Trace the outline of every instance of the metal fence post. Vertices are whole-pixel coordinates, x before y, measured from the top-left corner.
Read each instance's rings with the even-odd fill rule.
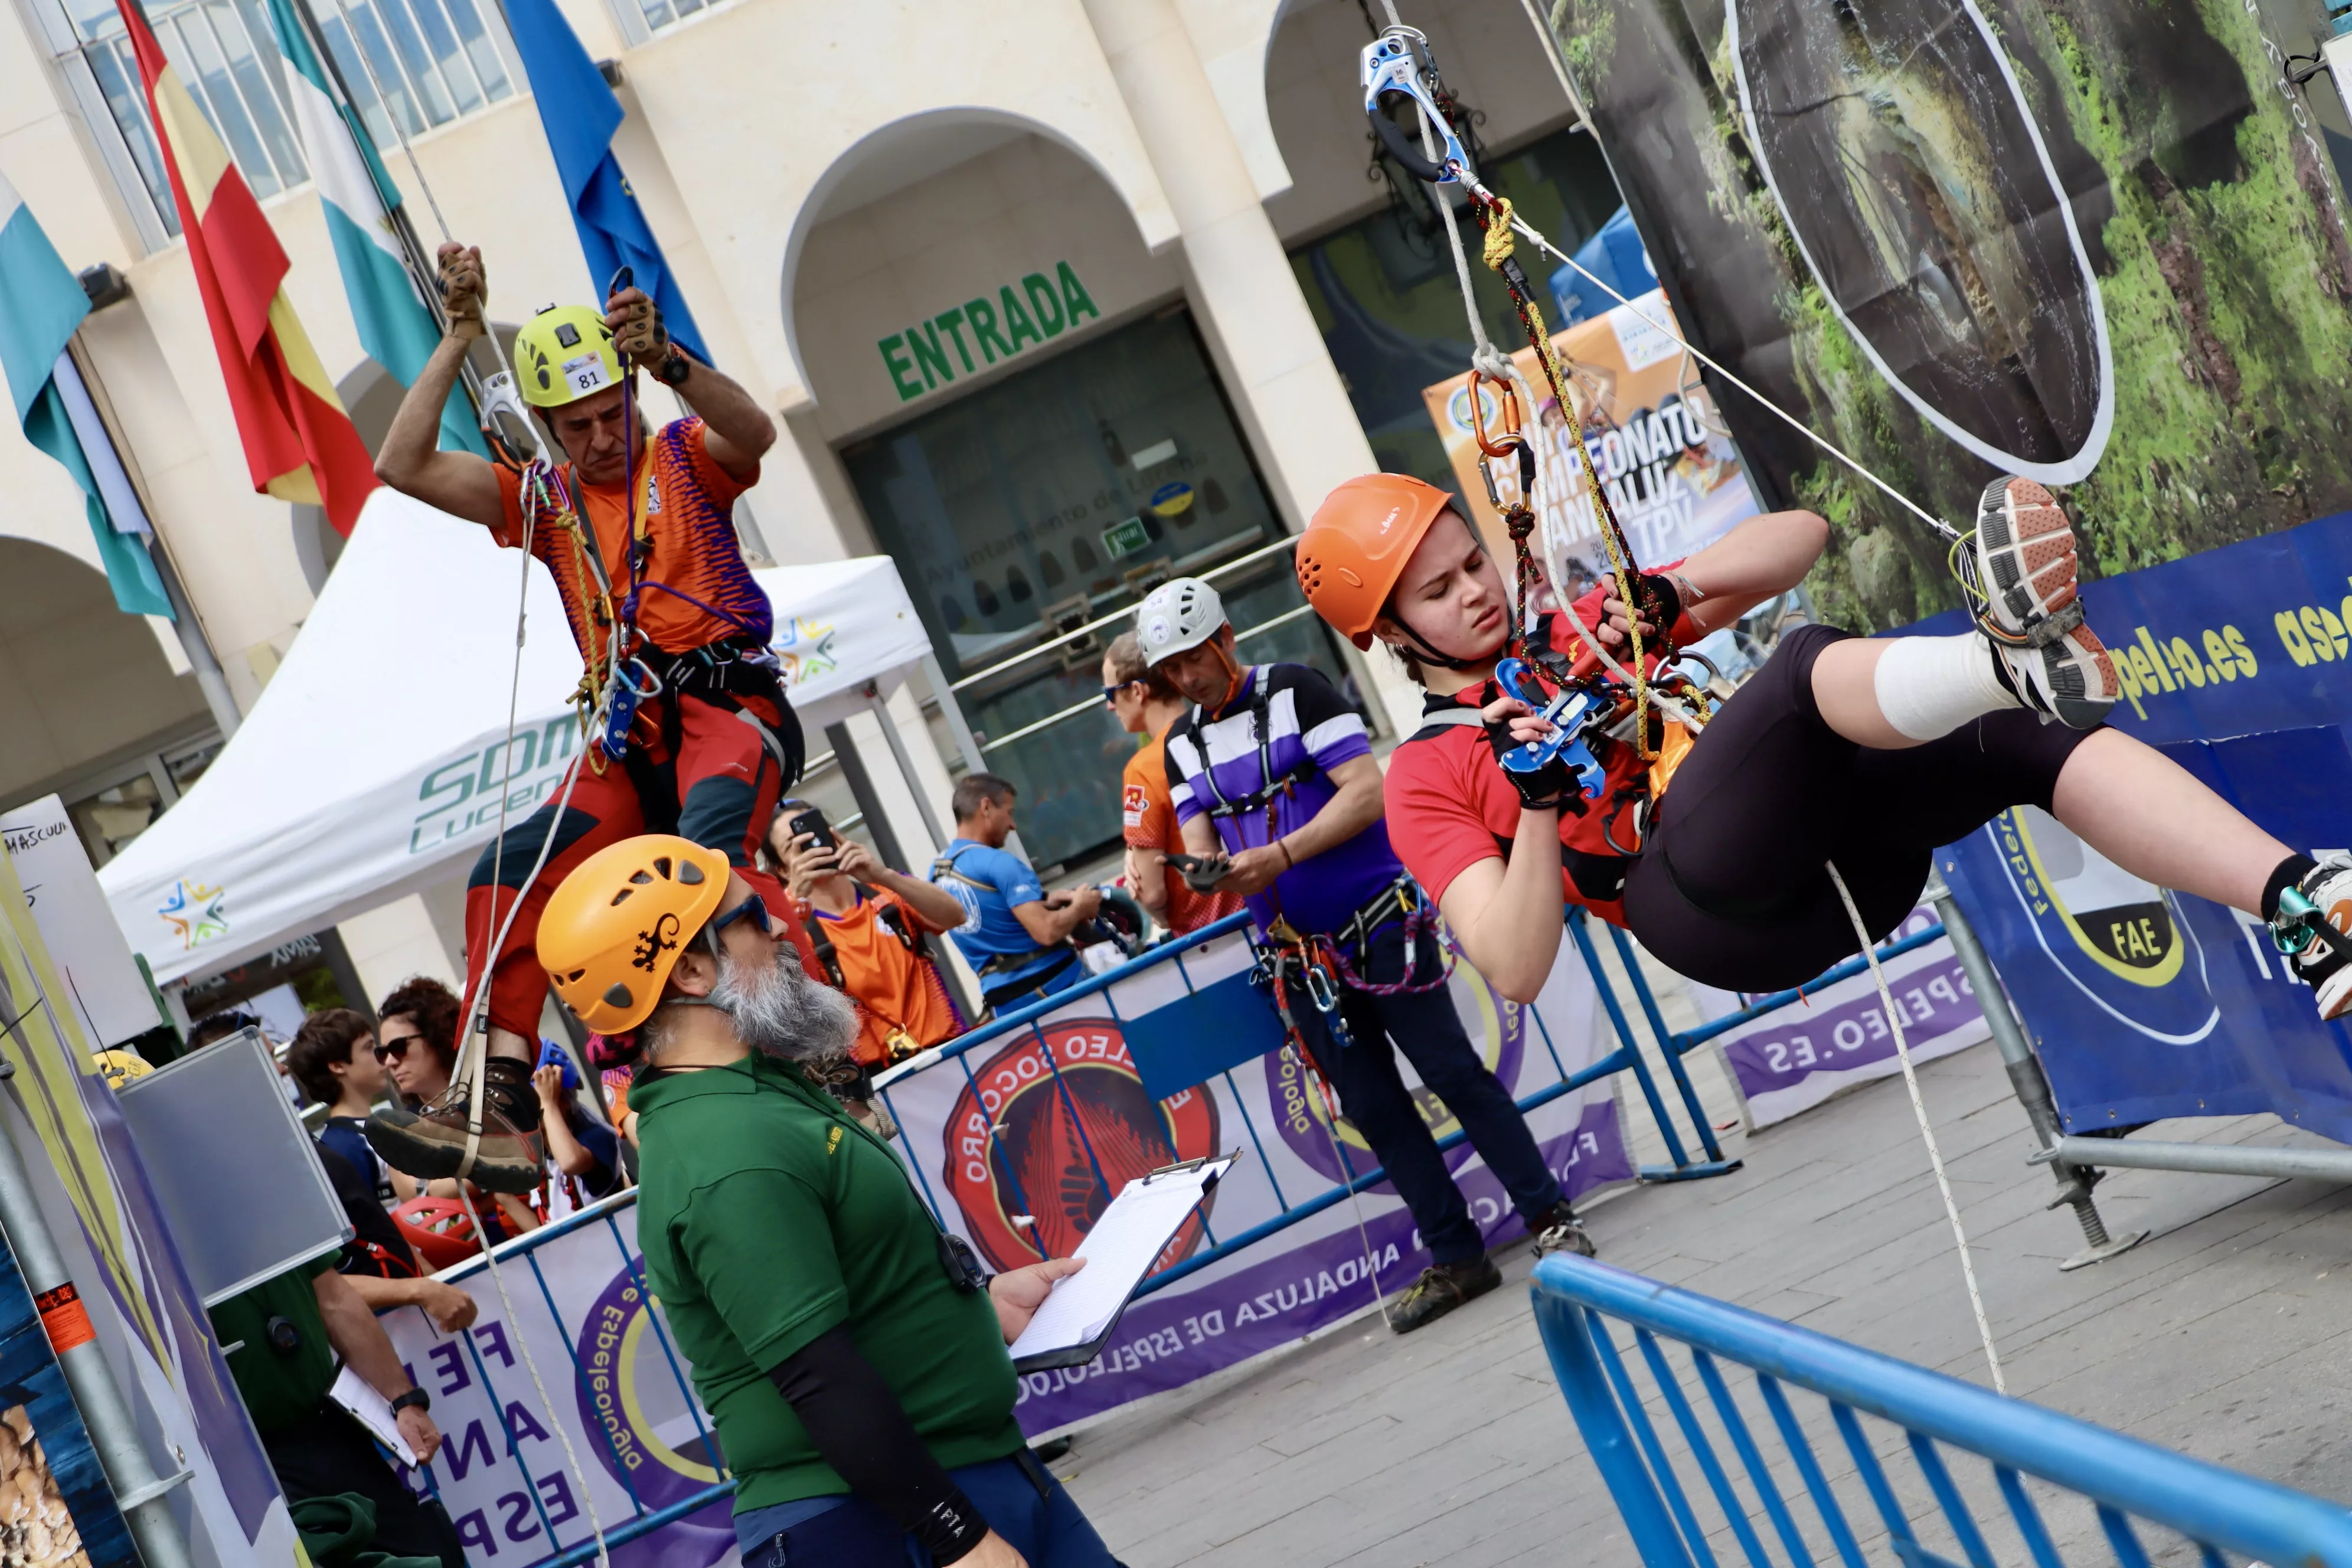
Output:
[[[1645,1568],[1692,1568],[1692,1559],[1640,1454],[1588,1334],[1607,1331],[1580,1305],[1538,1288],[1531,1288],[1534,1311],[1544,1347],[1585,1445],[1616,1502]]]
[[[1933,873],[1924,894],[1934,905],[1988,1023],[2017,1098],[2025,1110],[2041,1151],[2054,1149],[2063,1131],[2047,1079],[2024,1034],[1992,963],[1942,875]],[[2071,1205],[2085,1237],[2086,1247],[2060,1263],[2061,1270],[2074,1269],[2121,1254],[2147,1237],[2146,1229],[2111,1238],[2095,1206],[2091,1190],[2103,1176],[2098,1170],[2053,1159],[2051,1163],[2058,1191],[2046,1208]]]

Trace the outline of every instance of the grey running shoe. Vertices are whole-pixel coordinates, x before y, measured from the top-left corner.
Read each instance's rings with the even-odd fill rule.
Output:
[[[1977,616],[1979,628],[1991,644],[2007,681],[2024,705],[2077,730],[2100,724],[2122,692],[2110,654],[2084,622],[2077,588],[2077,556],[2070,521],[2046,489],[2028,479],[2011,478],[1995,481],[1982,493],[1973,555],[1984,607]]]

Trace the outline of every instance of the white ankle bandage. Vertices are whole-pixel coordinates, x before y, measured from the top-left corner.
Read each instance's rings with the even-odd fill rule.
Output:
[[[1905,736],[1922,742],[1933,740],[1983,714],[2021,705],[2000,681],[1994,668],[1994,656],[1982,637],[1971,632],[1949,637],[1909,637],[1893,640],[1874,669],[1874,689],[1878,707],[1891,727]]]

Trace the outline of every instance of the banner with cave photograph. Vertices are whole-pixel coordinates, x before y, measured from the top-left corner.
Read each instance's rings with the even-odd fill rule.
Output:
[[[1548,0],[1554,33],[1678,319],[1709,353],[1925,506],[1966,531],[1983,486],[1998,473],[2023,474],[2061,489],[2082,531],[2088,575],[2111,575],[2351,509],[2352,266],[2341,190],[2315,109],[2285,78],[2286,57],[2327,30],[2316,0]],[[1938,539],[1755,402],[1711,376],[1710,384],[1767,503],[1811,507],[1832,521],[1838,540],[1812,578],[1824,618],[1856,626],[1899,626],[1958,603]]]

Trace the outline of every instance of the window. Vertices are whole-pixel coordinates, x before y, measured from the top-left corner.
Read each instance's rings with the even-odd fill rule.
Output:
[[[522,79],[502,20],[489,0],[295,0],[316,20],[335,67],[379,148],[395,145],[394,123],[412,137],[514,94]],[[163,47],[258,198],[266,199],[310,179],[286,96],[284,72],[263,0],[165,0],[146,9]],[[160,247],[180,226],[131,46],[111,0],[44,0],[42,12],[52,47],[150,246]],[[109,123],[120,140],[108,142]]]
[[[1291,251],[1294,270],[1382,469],[1414,475],[1452,491],[1459,485],[1423,396],[1423,388],[1458,374],[1469,364],[1471,352],[1449,246],[1430,208],[1399,204],[1367,216]],[[1562,129],[1507,154],[1487,156],[1480,175],[1543,232],[1571,252],[1607,221],[1622,201],[1597,142],[1591,135]],[[1526,337],[1504,294],[1488,280],[1478,284],[1487,331],[1506,353],[1525,345]],[[1555,267],[1524,245],[1517,254],[1540,289]],[[1484,236],[1465,216],[1458,220],[1471,264],[1476,268]],[[1557,331],[1554,298],[1538,300]]]
[[[1284,536],[1187,311],[1179,308],[1099,335],[844,449],[842,457],[881,544],[893,555],[950,680],[984,670],[1083,622],[1130,608],[1151,587],[1173,575],[1201,573]],[[1018,821],[1024,846],[1037,866],[1076,859],[1120,837],[1120,772],[1135,743],[1099,701],[1101,656],[1117,624],[1071,647],[1027,660],[963,689],[960,703],[983,738],[987,766],[1019,786]],[[1304,606],[1287,555],[1279,553],[1215,580],[1248,662],[1312,663],[1354,697],[1347,668],[1321,624],[1301,614],[1259,634],[1254,630]]]

